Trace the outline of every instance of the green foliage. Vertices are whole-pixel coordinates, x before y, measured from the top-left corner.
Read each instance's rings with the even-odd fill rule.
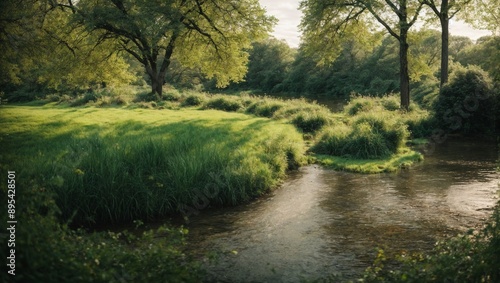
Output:
[[[343,124],[333,126],[324,131],[316,144],[313,148],[313,151],[322,154],[327,154],[337,156],[346,156],[358,159],[373,159],[386,157],[391,155],[397,153],[399,149],[403,148],[409,135],[408,131],[404,125],[389,115],[367,113],[361,115],[353,120],[352,124],[348,126]]]
[[[477,67],[470,66],[467,68],[460,68],[454,71],[449,83],[444,86],[434,106],[436,119],[441,127],[450,132],[459,132],[465,134],[485,134],[494,132],[495,114],[495,105],[497,99],[492,91],[492,86],[490,78],[484,71]]]
[[[249,54],[248,71],[245,80],[241,85],[243,88],[256,89],[265,92],[269,92],[273,93],[282,91],[282,83],[289,70],[294,58],[293,50],[288,46],[286,42],[278,40],[274,38],[268,38],[267,40],[260,42],[256,42],[252,44],[252,48]]]
[[[233,205],[247,201],[275,187],[289,168],[294,168],[303,163],[303,143],[300,134],[289,124],[232,113],[190,110],[162,111],[88,108],[76,109],[59,108],[55,109],[11,107],[2,110],[10,126],[1,130],[6,132],[13,131],[13,127],[24,133],[23,139],[17,140],[17,135],[10,136],[5,142],[5,148],[16,155],[8,160],[18,160],[10,165],[23,169],[25,179],[30,180],[52,193],[62,213],[62,219],[85,225],[129,222],[136,219],[151,219],[182,211],[184,206],[199,207],[208,200],[204,206]],[[26,126],[41,129],[33,133],[27,132]],[[43,123],[54,117],[58,117],[55,123]],[[12,118],[21,123],[11,124]]]
[[[314,112],[302,111],[294,115],[292,122],[294,125],[305,133],[312,133],[316,132],[328,124],[329,118],[327,112],[320,112],[318,111]]]
[[[77,12],[73,14],[76,21],[84,24],[90,33],[105,34],[99,38],[106,41],[119,39],[121,48],[143,64],[150,79],[153,91],[161,96],[166,73],[172,59],[175,59],[177,63],[192,70],[198,70],[209,79],[215,78],[218,87],[226,86],[232,81],[241,81],[247,69],[248,53],[244,50],[249,47],[252,41],[260,39],[269,32],[275,20],[265,14],[265,10],[254,0],[239,1],[236,3],[218,0],[209,2],[161,1],[133,1],[126,4],[86,0],[79,1],[77,5],[71,5],[70,9]]]
[[[258,116],[270,118],[274,116],[278,110],[285,108],[286,104],[282,101],[278,100],[274,100],[267,98],[263,98],[265,99],[255,101],[247,107],[246,113],[250,113]]]
[[[180,101],[182,97],[180,93],[177,90],[173,89],[174,90],[169,90],[168,92],[164,93],[162,99],[168,101]]]
[[[203,95],[197,94],[190,94],[192,95],[188,95],[183,102],[183,105],[186,106],[198,106],[202,105],[205,101],[205,97]]]
[[[489,37],[483,37],[477,40],[476,44],[472,45],[473,44],[469,45],[465,48],[461,49],[457,56],[457,61],[465,66],[472,65],[476,65],[480,66],[483,70],[487,71],[489,75],[493,80],[496,85],[500,85],[500,71],[498,67],[498,63],[500,60],[500,36],[491,36]]]
[[[237,111],[244,107],[242,103],[238,97],[230,96],[215,96],[211,98],[205,103],[205,108],[211,109],[215,109],[224,111],[233,112]]]
[[[381,97],[374,97],[352,96],[350,101],[344,108],[344,112],[345,114],[354,118],[370,113],[379,115],[390,119],[399,121],[399,123],[406,125],[411,134],[412,138],[417,138],[426,137],[431,134],[432,130],[436,128],[435,122],[429,112],[421,109],[417,104],[411,105],[408,112],[400,112],[399,99],[396,95],[388,95]]]
[[[82,97],[79,98],[70,104],[74,107],[77,106],[81,106],[86,104],[92,101],[93,102],[95,102],[101,98],[102,98],[102,95],[93,91],[89,91],[89,92],[84,93]]]
[[[362,282],[498,282],[500,279],[500,203],[498,203],[495,208],[491,217],[486,224],[484,228],[477,232],[470,230],[467,234],[459,236],[439,242],[431,253],[427,255],[403,255],[399,257],[400,267],[395,270],[391,270],[383,265],[387,259],[380,253],[373,267],[367,269]]]
[[[155,230],[143,232],[136,231],[130,232],[124,231],[119,233],[109,232],[100,232],[90,233],[72,230],[58,220],[59,211],[52,198],[53,194],[44,187],[37,184],[37,180],[29,180],[17,177],[19,187],[25,188],[21,193],[16,195],[17,216],[19,222],[24,224],[16,226],[16,275],[12,276],[3,271],[0,277],[1,282],[82,282],[136,282],[142,280],[154,282],[199,282],[201,275],[199,265],[182,253],[184,243],[183,239],[188,230],[181,228],[171,228],[163,226]],[[6,249],[7,245],[3,245],[2,249]],[[6,193],[3,185],[1,190]]]

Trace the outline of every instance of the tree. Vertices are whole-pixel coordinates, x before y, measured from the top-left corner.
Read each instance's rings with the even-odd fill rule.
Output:
[[[374,20],[383,26],[387,31],[391,35],[398,40],[399,44],[400,85],[401,107],[408,111],[410,100],[410,81],[408,67],[408,32],[411,27],[416,21],[423,4],[415,0],[399,0],[395,1],[389,0],[303,0],[300,7],[304,14],[301,24],[305,44],[310,46],[317,51],[324,49],[330,51],[340,46],[339,43],[345,38],[352,37],[353,35],[362,40],[363,36],[358,34],[366,28],[366,23],[370,23]]]
[[[42,45],[40,40],[42,33],[41,27],[48,9],[43,1],[29,0],[4,0],[0,2],[0,51],[0,63],[0,72],[2,75],[0,79],[0,83],[5,84],[10,83],[17,84],[21,83],[22,70],[28,69],[32,62],[33,58],[29,58],[36,53]]]
[[[500,70],[499,66],[500,58],[500,36],[488,36],[477,39],[476,44],[468,46],[467,48],[463,48],[457,55],[457,61],[465,66],[472,65],[477,65],[489,73],[489,75],[493,80],[495,87],[499,86],[500,82]]]
[[[85,26],[89,32],[100,33],[99,41],[115,40],[123,50],[130,54],[143,65],[151,81],[152,92],[162,96],[162,88],[167,70],[174,57],[183,65],[199,69],[209,78],[216,78],[218,87],[226,86],[230,81],[241,81],[245,74],[248,55],[244,50],[249,47],[250,43],[266,35],[276,20],[265,15],[265,10],[260,7],[257,0],[228,1],[224,0],[120,0],[80,0],[76,4],[69,0],[58,3],[58,5],[70,9],[74,14],[74,19]]]
[[[489,30],[496,36],[500,36],[500,0],[475,0],[474,5],[468,5],[461,17],[467,22],[471,24],[475,27],[481,29],[485,29]]]
[[[289,71],[294,59],[294,50],[290,48],[286,42],[271,37],[264,41],[254,42],[251,48],[248,66],[248,72],[246,76],[246,81],[244,85],[251,89],[259,89],[266,92],[282,92],[283,82],[286,76]]]
[[[448,78],[449,70],[448,72],[449,44],[449,20],[453,18],[456,14],[462,10],[465,5],[469,4],[473,0],[421,0],[423,4],[429,7],[432,11],[438,18],[440,22],[441,30],[441,59],[440,82],[440,88],[448,82]]]
[[[0,47],[2,51],[0,55],[0,70],[4,75],[0,83],[13,89],[23,87],[28,90],[36,90],[66,88],[87,88],[92,84],[104,81],[108,83],[119,82],[129,82],[132,77],[127,71],[128,66],[122,58],[110,51],[113,47],[111,42],[96,45],[97,36],[88,33],[82,28],[71,23],[68,14],[52,5],[48,1],[32,0],[7,0],[0,2]]]

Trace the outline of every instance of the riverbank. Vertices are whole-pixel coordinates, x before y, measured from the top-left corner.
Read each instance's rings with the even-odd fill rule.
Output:
[[[365,116],[350,117],[343,113],[331,113],[323,106],[301,100],[285,101],[269,98],[210,96],[191,92],[171,101],[121,103],[119,98],[104,96],[81,103],[89,98],[82,97],[69,101],[51,99],[18,105],[2,105],[0,125],[2,148],[0,167],[3,171],[15,171],[19,188],[25,188],[16,201],[20,204],[19,219],[27,225],[19,229],[18,244],[37,248],[20,251],[20,266],[27,270],[48,269],[46,273],[32,273],[31,277],[18,277],[20,282],[26,279],[40,282],[51,276],[67,279],[76,276],[86,281],[105,282],[110,278],[122,278],[125,269],[131,271],[127,278],[141,278],[139,262],[156,266],[144,277],[154,281],[166,278],[181,282],[197,282],[201,276],[197,264],[181,252],[186,232],[184,228],[165,227],[139,235],[125,231],[118,233],[89,233],[73,229],[77,227],[102,227],[124,223],[139,223],[181,213],[187,219],[209,207],[230,206],[247,202],[276,188],[289,170],[319,159],[313,149],[327,132],[335,132],[336,126],[364,129],[346,135],[346,141],[358,142],[371,137],[378,139],[384,150],[405,149],[406,131],[402,128],[403,135],[389,148],[381,138],[391,137],[386,125],[372,124],[370,119]],[[156,260],[172,262],[168,265],[155,265]],[[61,267],[56,264],[62,260],[73,263]],[[158,236],[166,240],[162,245],[156,245]],[[350,155],[349,149],[343,149],[344,158]],[[145,248],[155,242],[155,249]],[[377,130],[384,130],[384,136]]]
[[[115,223],[160,217],[170,213],[188,212],[201,206],[234,205],[245,202],[270,190],[278,185],[289,168],[295,168],[304,163],[304,144],[301,136],[293,126],[281,121],[274,121],[242,114],[210,110],[200,111],[193,109],[171,110],[130,109],[70,108],[19,106],[3,106],[2,111],[1,134],[3,135],[4,165],[19,168],[20,178],[30,181],[55,193],[57,202],[64,218],[80,224]]]
[[[248,201],[276,187],[283,179],[287,170],[304,164],[304,143],[301,135],[291,124],[243,114],[211,110],[201,111],[194,109],[167,110],[108,108],[73,108],[52,105],[40,106],[10,105],[1,107],[0,133],[2,148],[0,167],[2,172],[16,172],[16,218],[21,224],[17,230],[16,244],[20,247],[16,255],[17,277],[7,279],[2,273],[2,282],[88,282],[139,281],[200,282],[201,274],[198,264],[182,251],[187,230],[181,227],[165,227],[141,233],[123,231],[91,233],[74,228],[109,227],[123,222],[139,226],[142,222],[172,214],[181,214],[187,218],[208,207],[233,205]],[[6,222],[7,214],[2,214],[2,221]],[[2,190],[7,195],[7,187],[2,185]]]
[[[406,168],[422,160],[424,156],[408,147],[408,141],[431,135],[433,127],[432,118],[429,112],[413,104],[409,112],[400,111],[397,96],[386,96],[378,98],[358,97],[351,97],[350,101],[342,109],[335,107],[335,112],[321,104],[299,98],[290,99],[261,96],[256,96],[243,92],[231,95],[209,94],[193,91],[182,91],[167,88],[162,99],[143,91],[129,87],[124,89],[104,89],[76,96],[60,95],[49,95],[44,99],[31,102],[28,104],[49,107],[93,107],[107,109],[132,109],[178,110],[185,109],[210,110],[210,109],[233,113],[240,113],[293,124],[302,135],[310,157],[308,162],[314,162],[338,170],[367,173],[391,172]]]

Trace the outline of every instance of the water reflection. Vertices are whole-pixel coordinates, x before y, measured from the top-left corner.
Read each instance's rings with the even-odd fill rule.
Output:
[[[490,213],[496,197],[498,175],[495,171],[496,148],[493,143],[484,142],[451,140],[441,146],[421,164],[411,169],[392,174],[364,175],[330,171],[316,166],[308,166],[293,174],[282,187],[270,195],[250,204],[236,208],[213,211],[205,211],[188,225],[190,231],[190,246],[201,256],[210,251],[219,251],[219,262],[206,264],[210,278],[215,281],[226,282],[298,282],[302,278],[316,278],[331,274],[341,274],[347,278],[355,278],[372,262],[375,255],[375,247],[383,247],[392,252],[425,250],[430,249],[437,239],[480,224]]]

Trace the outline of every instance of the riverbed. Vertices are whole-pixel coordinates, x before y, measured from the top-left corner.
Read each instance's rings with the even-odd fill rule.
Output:
[[[376,255],[376,248],[382,248],[388,253],[414,252],[430,250],[437,240],[463,232],[471,228],[479,228],[490,215],[493,207],[498,200],[498,174],[496,170],[497,148],[494,142],[449,138],[420,164],[396,173],[365,175],[334,171],[313,165],[304,167],[290,175],[280,188],[249,204],[236,207],[202,211],[185,225],[189,230],[188,247],[203,263],[208,273],[207,280],[217,282],[297,282],[332,276],[352,280],[356,278],[372,263]]]

